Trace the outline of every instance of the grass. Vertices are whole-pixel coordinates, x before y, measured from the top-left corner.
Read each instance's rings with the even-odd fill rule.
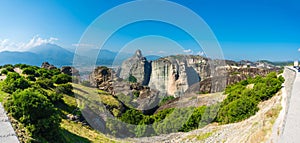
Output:
[[[90,142],[97,143],[117,143],[118,141],[111,139],[103,134],[99,133],[96,131],[86,126],[83,126],[82,124],[70,121],[63,119],[61,123],[62,132],[61,130],[61,132],[66,141],[71,142],[75,142],[86,143]]]
[[[4,102],[3,101],[9,94],[6,93],[2,91],[1,90],[0,88],[0,102]]]
[[[201,134],[196,137],[196,139],[200,141],[203,140],[207,139],[209,137],[213,134],[213,132],[209,132],[207,133]]]
[[[259,126],[257,131],[257,128],[256,131],[252,133],[250,138],[249,141],[249,142],[253,143],[259,141],[263,142],[267,140],[272,132],[273,126],[275,122],[278,117],[280,112],[282,109],[282,107],[280,103],[278,103],[275,105],[269,110],[264,114],[264,118],[261,124],[262,124],[260,128]],[[258,126],[258,124],[260,123],[256,122],[251,126]],[[279,130],[278,129],[277,134],[279,134]]]
[[[84,126],[80,123],[75,122],[64,119],[63,119],[61,123],[62,132],[61,130],[61,132],[65,139],[69,142],[81,142],[86,143],[90,142],[101,143],[112,143],[119,142],[116,140],[106,136],[103,134],[87,126]],[[101,91],[94,88],[87,87],[77,84],[72,84],[74,88],[73,92],[75,93],[76,97],[68,96],[64,96],[63,99],[67,106],[68,107],[72,109],[77,108],[76,96],[81,98],[92,98],[94,101],[94,98],[98,98],[103,102],[104,102],[108,103],[112,105],[119,106],[120,104],[117,100],[110,95],[107,95],[107,92]],[[99,92],[103,94],[98,95]]]
[[[115,107],[120,107],[121,105],[121,103],[116,99],[110,95],[100,95],[100,98],[101,102],[107,105],[109,105]]]
[[[0,102],[4,102],[3,101],[9,94],[2,91],[1,87],[2,87],[3,82],[0,82]]]
[[[185,138],[187,139],[196,139],[198,141],[203,141],[213,135],[216,131],[217,130],[215,130],[211,132],[201,133],[198,135],[190,135]]]
[[[110,95],[108,92],[101,90],[97,90],[100,95]]]

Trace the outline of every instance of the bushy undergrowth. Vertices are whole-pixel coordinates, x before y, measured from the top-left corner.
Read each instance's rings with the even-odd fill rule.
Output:
[[[14,65],[6,65],[1,68],[6,68],[6,71],[1,73],[7,76],[5,80],[1,84],[1,90],[7,93],[9,93],[7,98],[4,101],[4,106],[8,113],[24,126],[34,140],[28,140],[28,142],[62,142],[63,140],[59,132],[59,127],[61,119],[61,115],[56,106],[63,103],[62,98],[64,94],[72,95],[73,94],[72,90],[73,88],[71,84],[69,84],[71,77],[67,75],[60,73],[59,69],[48,70],[34,66],[31,66],[22,64]],[[21,75],[13,70],[17,67],[23,70]],[[54,85],[55,82],[58,85]]]
[[[238,122],[246,119],[255,114],[258,110],[258,104],[263,101],[267,100],[274,96],[279,91],[284,80],[282,76],[277,77],[277,73],[273,72],[264,77],[258,76],[254,78],[249,78],[238,83],[228,86],[224,93],[228,96],[222,102],[210,106],[190,107],[174,109],[164,109],[153,115],[145,115],[140,111],[133,109],[129,109],[118,118],[124,123],[129,124],[125,125],[114,126],[113,128],[109,128],[113,134],[117,134],[124,129],[128,128],[127,136],[137,137],[155,135],[181,131],[186,132],[203,127],[212,122],[217,122],[223,124]],[[161,102],[160,106],[164,105],[168,101],[175,99],[173,98],[166,98]],[[109,123],[108,128],[113,126]],[[136,125],[134,126],[129,126],[127,125]]]

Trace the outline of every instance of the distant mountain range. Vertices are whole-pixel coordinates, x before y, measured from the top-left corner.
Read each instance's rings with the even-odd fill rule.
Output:
[[[60,67],[66,65],[72,65],[74,56],[75,55],[73,51],[70,51],[63,48],[57,45],[53,44],[42,44],[44,45],[37,46],[32,48],[27,51],[22,52],[18,52],[6,51],[0,52],[0,65],[9,64],[16,64],[20,63],[39,66],[44,62],[48,62],[56,66]],[[110,65],[114,64],[117,65],[121,65],[124,60],[127,59],[132,56],[132,54],[126,53],[119,53],[107,50],[101,50],[100,53],[98,49],[89,49],[87,52],[91,54],[86,54],[91,56],[99,53],[98,57],[96,64],[99,65]],[[282,66],[287,65],[293,63],[291,62],[272,62],[264,60],[265,61],[260,61],[263,62],[268,63],[274,65],[278,65]],[[158,59],[162,57],[155,55],[147,55],[149,56],[144,56],[146,57],[148,61],[153,61]],[[87,55],[86,57],[83,56],[79,58],[86,59],[90,59]],[[239,61],[242,62],[244,61]]]
[[[60,67],[66,65],[72,65],[74,56],[74,52],[65,49],[57,45],[53,44],[44,44],[30,49],[27,51],[22,52],[18,52],[6,51],[0,52],[0,65],[9,64],[16,64],[20,63],[39,66],[44,62],[46,61],[56,66]],[[98,58],[96,64],[99,65],[104,65],[121,64],[123,60],[128,58],[133,55],[130,54],[113,52],[108,50],[103,50],[99,51],[98,49],[92,49],[87,52],[92,54],[99,53]],[[117,55],[122,58],[118,58],[115,62],[114,60]],[[87,59],[89,58],[88,57],[82,57],[80,58]],[[151,56],[152,60],[155,56]]]

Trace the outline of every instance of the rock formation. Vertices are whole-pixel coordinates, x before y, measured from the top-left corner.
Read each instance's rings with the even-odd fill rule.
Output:
[[[113,92],[112,83],[113,85],[112,79],[113,81],[113,74],[114,74],[113,70],[103,66],[99,67],[97,67],[92,73],[89,77],[89,79],[91,86],[93,86],[105,91],[112,93]]]
[[[183,94],[190,86],[201,81],[201,79],[205,79],[210,76],[210,72],[208,63],[207,59],[197,56],[178,55],[176,56],[171,56],[157,60],[152,62],[152,71],[149,84],[150,87],[158,90],[165,94],[179,96]]]
[[[210,67],[208,63],[208,59],[199,56],[185,55],[181,55],[171,56],[159,59],[152,62],[147,60],[144,56],[143,58],[141,51],[137,50],[133,57],[129,58],[128,60],[124,61],[121,67],[120,78],[127,79],[130,75],[134,76],[137,80],[137,82],[143,85],[148,85],[152,89],[158,90],[161,94],[165,94],[179,96],[185,92],[188,88],[190,86],[198,82],[202,79],[205,79],[210,76]]]
[[[61,72],[68,75],[73,76],[79,76],[79,72],[76,68],[69,66],[64,66],[62,67],[61,68]]]
[[[121,67],[120,78],[127,79],[131,75],[136,77],[138,83],[149,86],[152,89],[156,89],[162,94],[172,95],[176,97],[183,95],[189,88],[193,88],[188,91],[203,92],[218,92],[223,90],[228,85],[246,79],[248,76],[253,77],[257,75],[265,75],[274,70],[278,70],[279,69],[269,64],[265,64],[260,62],[254,63],[255,62],[245,61],[237,62],[226,60],[212,60],[200,56],[190,55],[177,55],[164,57],[150,62],[144,57],[142,55],[141,51],[137,50],[134,56],[123,62]],[[199,84],[200,80],[202,82]]]
[[[47,62],[43,62],[41,66],[41,68],[44,68],[49,70],[54,69],[58,69],[53,65],[52,65]]]
[[[134,55],[134,56],[124,61],[121,68],[120,74],[120,78],[127,79],[128,79],[129,76],[132,75],[138,80],[136,81],[143,84],[141,85],[148,85],[151,72],[151,62],[148,62],[146,58],[142,56],[142,54],[140,50],[137,50]]]

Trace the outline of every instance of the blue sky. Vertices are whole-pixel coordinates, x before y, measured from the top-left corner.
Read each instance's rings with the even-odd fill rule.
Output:
[[[225,1],[221,0],[172,0],[172,1],[187,7],[202,17],[212,30],[217,38],[224,53],[226,59],[240,60],[242,59],[257,60],[264,59],[276,61],[282,61],[300,59],[300,54],[299,50],[300,46],[300,2],[296,0],[229,0]],[[99,16],[106,11],[112,8],[128,1],[122,0],[55,0],[28,0],[24,1],[18,0],[0,0],[0,51],[9,50],[25,50],[33,46],[43,43],[54,43],[68,49],[74,49],[85,29]],[[135,44],[128,44],[131,40],[148,35],[156,35],[138,39],[136,45],[142,46],[142,42],[151,49],[159,52],[162,47],[171,45],[169,40],[165,38],[159,38],[159,35],[170,38],[175,41],[184,45],[185,51],[193,51],[194,54],[201,51],[193,39],[181,30],[168,24],[148,21],[140,23],[134,23],[122,28],[110,38],[105,47],[113,51],[116,50],[115,47]],[[133,46],[130,48],[139,48]],[[161,47],[156,49],[152,47]]]

